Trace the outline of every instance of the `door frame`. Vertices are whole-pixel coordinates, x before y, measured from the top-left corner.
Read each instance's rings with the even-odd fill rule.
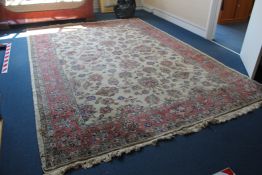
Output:
[[[209,15],[207,25],[206,35],[206,39],[211,40],[211,41],[215,38],[215,34],[217,26],[217,24],[219,16],[220,10],[222,4],[222,0],[210,0],[212,1],[210,7]],[[255,74],[257,70],[258,65],[261,57],[261,52],[256,59],[256,64],[254,68],[254,70],[250,71],[252,72],[248,71],[250,78],[254,78]],[[244,45],[243,46],[240,53],[241,53],[240,56],[242,60],[243,64],[244,62],[244,57],[243,59],[242,51],[247,49]],[[253,10],[257,5],[256,1],[260,1],[259,0],[255,0],[255,1],[254,5]],[[249,24],[246,32],[248,32],[250,29]],[[246,39],[247,39],[245,35],[244,41],[244,43]],[[243,65],[248,69],[245,64]],[[252,13],[251,16],[252,18]],[[253,14],[253,11],[252,12]]]
[[[215,34],[220,11],[222,3],[223,0],[211,0],[210,8],[209,13],[207,26],[206,35],[206,39],[211,40],[213,40],[215,38]]]

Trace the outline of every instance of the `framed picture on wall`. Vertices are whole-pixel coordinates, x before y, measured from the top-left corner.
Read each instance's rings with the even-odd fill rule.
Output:
[[[113,12],[113,9],[116,4],[117,4],[117,0],[102,0],[98,1],[100,2],[100,9],[102,13],[106,13]]]

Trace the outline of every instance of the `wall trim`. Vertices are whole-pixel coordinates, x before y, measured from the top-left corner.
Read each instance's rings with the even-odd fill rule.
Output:
[[[143,10],[144,10],[148,12],[152,13],[157,16],[175,24],[183,28],[200,36],[206,38],[207,36],[207,29],[197,25],[187,20],[177,16],[173,14],[171,14],[160,9],[144,4],[143,5]]]
[[[144,10],[144,7],[142,5],[138,5],[136,8],[136,10]]]
[[[217,22],[219,17],[220,10],[221,8],[222,0],[212,0],[210,7],[208,19],[207,26],[206,38],[210,40],[213,40],[215,38],[215,34],[217,26]]]

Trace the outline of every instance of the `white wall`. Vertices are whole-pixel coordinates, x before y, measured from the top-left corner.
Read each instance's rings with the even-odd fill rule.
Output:
[[[221,0],[136,0],[137,5],[137,9],[143,9],[152,13],[167,20],[196,34],[208,39],[213,39],[213,34],[215,30],[215,23],[213,18],[216,18],[216,14],[212,14],[213,11],[218,11],[214,7],[219,9],[218,5]],[[99,1],[101,0],[94,0],[94,12],[100,12]],[[110,0],[113,1],[118,1],[116,0]]]
[[[149,7],[169,13],[171,15],[176,16],[193,24],[200,27],[205,28],[207,24],[208,14],[209,9],[211,0],[144,0],[144,5],[145,7]]]
[[[218,0],[142,0],[142,2],[144,9],[155,14],[156,15],[161,17],[180,26],[197,34],[203,37],[207,38],[207,32],[210,20],[211,11],[213,3]]]
[[[250,77],[254,78],[255,73],[259,62],[261,57],[262,39],[262,9],[261,11],[262,4],[262,0],[256,0],[254,6],[250,20],[247,31],[242,48],[240,56],[247,70]]]

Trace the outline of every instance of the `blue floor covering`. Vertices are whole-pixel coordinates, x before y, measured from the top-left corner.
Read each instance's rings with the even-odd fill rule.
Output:
[[[227,167],[231,167],[238,175],[262,175],[262,109],[258,109],[250,113],[242,116],[235,120],[222,124],[210,126],[197,133],[186,136],[178,136],[174,139],[160,142],[155,146],[148,146],[139,151],[115,159],[108,163],[103,163],[87,170],[80,169],[71,171],[66,174],[73,175],[210,175],[218,171]],[[2,148],[0,156],[0,175],[38,175],[42,174],[36,135],[36,134],[29,65],[26,38],[14,38],[6,40],[0,40],[0,42],[12,42],[13,44],[9,70],[8,74],[0,74],[0,92],[2,97],[1,108],[4,118],[4,128]],[[240,59],[239,55],[233,53],[215,44],[164,20],[159,18],[144,11],[138,11],[136,16],[189,44],[215,58],[226,65],[246,75],[246,71]],[[113,19],[115,15],[109,14],[103,15],[97,14],[97,20]],[[5,33],[18,33],[22,31],[22,25]],[[1,50],[0,55],[2,59],[4,53]]]
[[[235,24],[219,25],[218,23],[217,27],[214,41],[240,54],[241,50],[246,32],[248,24],[248,22],[244,22],[242,23],[235,23]]]

